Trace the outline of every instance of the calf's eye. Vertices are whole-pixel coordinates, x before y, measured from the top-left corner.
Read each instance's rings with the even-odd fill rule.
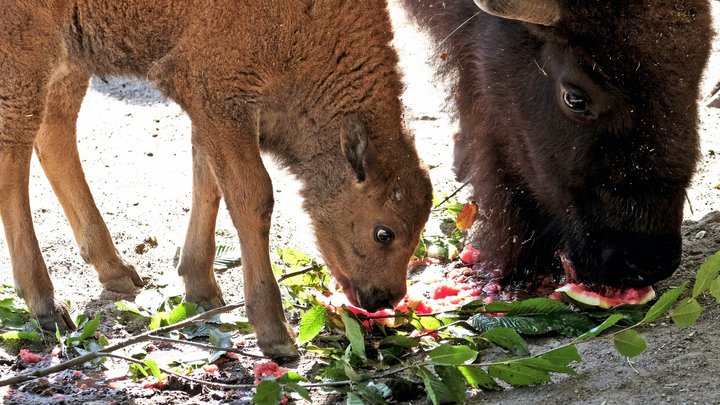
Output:
[[[382,226],[376,226],[374,230],[374,238],[376,242],[382,245],[387,246],[393,242],[395,235],[393,231],[386,227]]]
[[[572,91],[564,90],[562,96],[563,102],[568,109],[572,111],[577,113],[581,113],[587,111],[588,107],[587,101],[583,95]]]

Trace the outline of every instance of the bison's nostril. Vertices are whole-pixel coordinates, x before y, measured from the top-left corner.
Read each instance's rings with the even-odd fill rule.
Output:
[[[636,235],[632,237],[626,236],[611,235],[613,240],[605,242],[600,255],[600,267],[590,266],[595,272],[595,276],[588,274],[588,278],[604,284],[623,287],[645,287],[668,277],[677,269],[680,259],[680,239],[669,236],[661,238]]]

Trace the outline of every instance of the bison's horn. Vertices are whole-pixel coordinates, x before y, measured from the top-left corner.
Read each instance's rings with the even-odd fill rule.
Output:
[[[484,11],[489,14],[508,19],[517,20],[539,25],[550,26],[556,25],[560,19],[560,8],[555,0],[474,0],[477,5]]]

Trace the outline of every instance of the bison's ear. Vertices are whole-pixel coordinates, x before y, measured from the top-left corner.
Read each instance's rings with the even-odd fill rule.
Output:
[[[366,179],[369,165],[370,143],[367,129],[365,125],[357,114],[349,114],[344,120],[341,133],[341,148],[347,160],[354,172],[358,182],[364,182]]]
[[[548,26],[554,26],[559,22],[561,15],[560,6],[556,0],[475,0],[475,3],[484,11],[489,14],[508,19],[522,21],[533,24]]]

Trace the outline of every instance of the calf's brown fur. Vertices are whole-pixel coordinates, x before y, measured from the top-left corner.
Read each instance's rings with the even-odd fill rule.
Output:
[[[30,214],[28,191],[29,164],[33,147],[65,211],[84,259],[94,266],[105,289],[126,293],[143,284],[135,269],[118,255],[84,178],[75,142],[75,122],[90,75],[134,75],[147,78],[188,113],[192,121],[193,167],[193,199],[190,222],[178,270],[186,285],[186,299],[210,308],[224,303],[213,273],[214,229],[220,198],[224,198],[239,235],[243,260],[247,313],[256,330],[260,349],[273,358],[297,357],[290,329],[283,314],[279,289],[273,277],[268,253],[270,218],[273,207],[272,184],[260,157],[261,150],[272,154],[304,183],[303,193],[322,254],[352,302],[371,310],[395,304],[405,293],[406,266],[430,211],[431,188],[428,176],[402,123],[397,57],[390,44],[392,33],[384,1],[307,0],[303,1],[166,1],[50,0],[40,1],[6,0],[0,20],[0,211],[8,243],[17,290],[45,328],[73,327],[63,304],[54,298],[53,287],[39,249]]]

